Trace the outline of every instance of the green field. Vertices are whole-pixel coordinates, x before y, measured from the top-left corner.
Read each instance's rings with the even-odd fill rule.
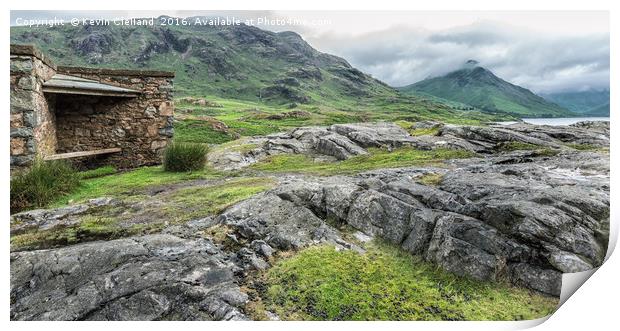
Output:
[[[505,118],[474,111],[466,112],[447,108],[437,109],[435,104],[420,103],[417,99],[405,97],[394,100],[390,100],[378,98],[372,102],[352,104],[343,109],[335,108],[331,105],[319,104],[307,104],[299,105],[292,109],[288,107],[242,100],[233,100],[211,96],[201,99],[209,101],[210,106],[200,106],[186,102],[181,97],[176,104],[175,141],[218,144],[234,140],[240,137],[266,135],[271,133],[284,131],[297,127],[362,122],[387,121],[408,124],[421,120],[432,120],[458,124],[471,124],[475,125],[505,119]],[[414,135],[434,133],[431,129],[427,132],[410,132]]]

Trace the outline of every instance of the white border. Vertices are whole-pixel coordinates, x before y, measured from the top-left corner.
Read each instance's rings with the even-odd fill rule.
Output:
[[[378,328],[418,328],[428,330],[458,329],[463,330],[503,330],[528,328],[542,323],[539,328],[548,330],[600,328],[606,328],[616,323],[618,296],[618,282],[620,278],[620,262],[617,254],[611,254],[617,240],[618,220],[618,204],[612,203],[611,212],[612,230],[608,260],[568,301],[544,323],[545,319],[522,322],[193,322],[117,322],[113,324],[97,322],[54,322],[9,322],[9,235],[8,231],[9,201],[9,140],[5,138],[0,151],[4,157],[1,164],[4,175],[1,179],[0,188],[5,199],[0,207],[6,222],[2,229],[2,245],[5,258],[2,268],[3,291],[0,295],[1,307],[5,309],[4,320],[12,330],[30,329],[37,330],[64,330],[76,328],[84,328],[89,330],[101,330],[113,327],[120,330],[142,328],[169,330],[173,328],[204,330],[212,328],[270,330],[278,329],[311,330],[322,329],[337,330],[374,330]],[[609,10],[611,26],[611,86],[618,86],[616,57],[618,46],[617,36],[619,23],[615,21],[619,16],[617,2],[599,0],[579,1],[572,0],[556,1],[524,0],[507,2],[503,1],[470,0],[414,1],[372,1],[338,2],[331,0],[314,0],[310,2],[303,2],[268,0],[254,1],[248,0],[208,1],[200,2],[184,0],[157,3],[120,0],[108,0],[104,2],[56,0],[52,1],[30,0],[26,2],[16,3],[2,12],[2,22],[9,22],[9,10],[138,10],[153,9],[162,10],[266,10],[270,9],[287,10],[519,10]],[[616,92],[612,89],[611,111],[612,125],[611,171],[619,164],[614,148],[619,144],[616,132],[619,100]],[[9,81],[5,78],[3,82],[2,101],[8,111],[9,95]],[[611,176],[611,201],[620,201],[616,190],[618,179]],[[5,137],[9,136],[8,120],[0,129]],[[9,66],[5,64],[2,74],[4,78],[9,76]],[[8,43],[1,45],[4,54],[8,54]],[[5,41],[9,40],[9,28],[5,25]],[[567,285],[572,280],[565,280]]]

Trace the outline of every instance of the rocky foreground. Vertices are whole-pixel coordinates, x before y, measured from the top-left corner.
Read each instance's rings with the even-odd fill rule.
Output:
[[[370,146],[391,149],[406,146],[421,149],[462,149],[477,153],[475,158],[449,160],[438,166],[380,169],[347,176],[316,176],[296,174],[280,174],[275,187],[230,207],[222,213],[166,227],[161,233],[40,250],[11,252],[11,320],[142,320],[165,319],[196,320],[247,320],[246,305],[250,298],[241,287],[247,277],[269,267],[278,252],[296,251],[312,245],[327,243],[342,249],[364,250],[356,243],[375,237],[380,237],[453,273],[488,281],[505,281],[551,296],[560,296],[561,274],[586,270],[600,265],[606,253],[609,221],[609,123],[582,122],[572,126],[554,127],[519,124],[508,126],[451,126],[434,123],[418,123],[412,130],[433,128],[435,134],[414,136],[394,124],[345,124],[328,127],[299,128],[286,133],[250,139],[244,142],[248,147],[230,146],[210,154],[210,163],[218,169],[242,169],[271,155],[291,153],[310,155],[319,160],[338,161],[369,153]],[[39,210],[12,215],[11,234],[67,226],[78,215],[94,208],[117,203],[114,199],[96,199],[87,203],[54,210]],[[206,234],[214,227],[227,228],[224,241]],[[343,233],[353,228],[355,240]],[[435,181],[421,180],[432,175]]]

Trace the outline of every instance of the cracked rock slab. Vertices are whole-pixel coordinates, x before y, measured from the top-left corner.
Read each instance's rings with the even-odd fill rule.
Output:
[[[82,244],[56,249],[11,253],[11,320],[155,320],[170,319],[193,320],[241,320],[247,318],[240,310],[247,298],[235,283],[234,273],[236,266],[228,260],[227,256],[207,239],[183,239],[175,236],[162,234]]]

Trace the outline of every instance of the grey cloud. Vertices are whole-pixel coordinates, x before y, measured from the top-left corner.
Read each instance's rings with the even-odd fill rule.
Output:
[[[506,29],[489,22],[485,22],[465,27],[449,29],[449,30],[443,32],[432,34],[428,37],[428,41],[436,43],[451,43],[472,46],[486,45],[496,43],[500,43],[505,42],[504,35],[508,32]],[[517,31],[512,31],[513,34],[517,34]]]
[[[565,90],[582,90],[586,88],[609,88],[609,34],[601,35],[562,36],[544,35],[531,31],[504,26],[500,23],[483,22],[476,24],[437,32],[401,27],[397,27],[352,38],[325,34],[309,38],[310,43],[323,51],[345,57],[351,64],[394,86],[407,85],[429,77],[443,74],[458,68],[469,59],[475,59],[504,79],[531,89],[537,92],[551,92]]]

